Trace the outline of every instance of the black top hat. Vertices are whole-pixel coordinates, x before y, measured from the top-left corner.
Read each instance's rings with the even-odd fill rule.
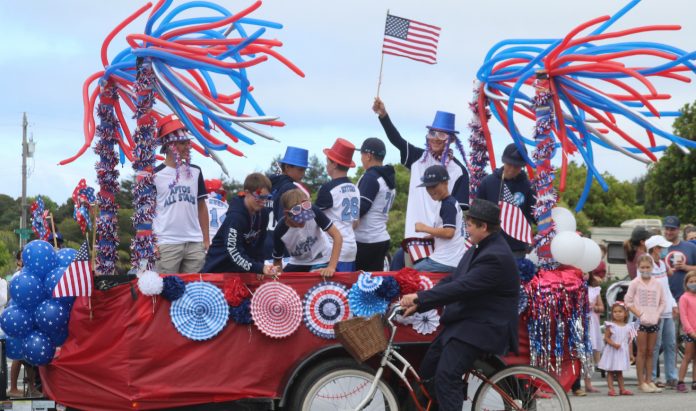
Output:
[[[446,168],[444,166],[437,164],[439,165],[433,165],[427,168],[421,178],[422,183],[416,187],[430,187],[449,180],[449,175]]]
[[[467,217],[474,218],[481,221],[492,224],[500,224],[500,208],[493,202],[482,199],[475,199],[468,210],[465,213]]]
[[[520,153],[515,143],[511,143],[505,147],[502,157],[502,161],[504,164],[508,164],[521,167],[526,165],[526,162],[524,158]],[[526,154],[526,148],[525,151]]]

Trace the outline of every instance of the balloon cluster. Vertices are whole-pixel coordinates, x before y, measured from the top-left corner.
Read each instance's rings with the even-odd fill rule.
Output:
[[[79,182],[72,194],[72,198],[74,205],[74,210],[73,217],[75,221],[77,221],[84,236],[86,229],[91,227],[90,211],[90,207],[96,200],[93,187],[88,187],[85,180],[83,177]]]
[[[38,195],[34,203],[33,202],[30,209],[32,216],[32,229],[37,238],[42,240],[46,240],[49,238],[50,230],[47,220],[48,215],[49,211],[45,209],[45,206],[42,197]]]
[[[541,71],[548,77],[549,91],[547,96],[552,112],[547,120],[550,131],[559,141],[554,143],[552,156],[559,148],[563,153],[559,188],[564,191],[568,155],[579,153],[588,169],[587,180],[575,211],[582,210],[594,179],[607,191],[608,186],[594,164],[594,146],[611,149],[645,163],[656,160],[655,153],[665,150],[667,146],[658,144],[656,137],[663,137],[668,145],[673,143],[688,148],[696,148],[696,142],[679,137],[652,124],[648,117],[678,116],[680,112],[658,111],[653,102],[669,99],[671,95],[658,91],[652,79],[665,79],[689,82],[688,72],[696,72],[696,67],[690,61],[696,57],[696,52],[688,52],[668,44],[646,41],[629,41],[603,42],[639,33],[680,30],[678,25],[652,25],[617,31],[606,31],[640,1],[633,0],[614,15],[596,18],[578,26],[561,39],[512,39],[501,41],[491,48],[477,74],[477,78],[481,81],[480,90],[488,100],[488,106],[494,116],[508,131],[519,148],[525,144],[535,146],[535,142],[520,134],[519,115],[535,121],[535,102],[524,90],[534,85],[535,78]],[[644,129],[648,144],[642,143],[620,125],[620,119]],[[612,134],[625,142],[620,145],[613,141]],[[479,105],[481,119],[485,106]],[[529,165],[535,164],[523,153]],[[580,34],[591,29],[590,34]]]
[[[10,286],[11,304],[0,316],[0,325],[8,337],[8,357],[17,360],[24,360],[34,365],[45,365],[53,359],[56,347],[62,345],[67,338],[69,317],[74,298],[52,298],[53,290],[69,265],[75,257],[76,251],[72,249],[61,249],[57,253],[47,241],[35,240],[26,245],[22,252],[24,267],[21,273],[12,280]]]
[[[602,256],[601,250],[597,243],[589,238],[581,237],[576,231],[576,222],[572,213],[566,209],[561,207],[557,207],[552,210],[552,216],[555,226],[556,234],[551,243],[551,252],[555,260],[562,264],[574,266],[585,272],[589,272],[595,269],[600,264]]]
[[[124,111],[128,109],[138,117],[137,103],[140,96],[135,86],[138,60],[151,62],[156,99],[162,102],[179,117],[196,139],[193,148],[201,154],[216,159],[214,151],[225,150],[239,156],[244,155],[211,133],[215,128],[234,142],[255,143],[245,132],[272,139],[267,133],[248,124],[253,123],[271,126],[284,126],[276,117],[266,115],[252,94],[253,88],[248,76],[248,69],[267,61],[271,56],[304,78],[302,71],[275,50],[283,44],[278,40],[262,38],[268,28],[281,29],[281,24],[249,17],[261,6],[261,0],[236,13],[214,3],[206,1],[190,1],[171,8],[172,0],[160,0],[152,9],[146,21],[144,31],[127,35],[128,47],[109,60],[107,52],[112,39],[127,26],[153,6],[147,3],[112,30],[105,39],[101,49],[101,59],[104,69],[90,76],[83,85],[85,142],[76,155],[60,162],[67,165],[83,154],[91,144],[95,133],[94,110],[96,100],[102,86],[101,81],[90,93],[90,85],[103,78],[114,82],[121,99],[112,101],[120,126],[116,138],[122,158],[132,161],[138,146],[126,125]],[[232,86],[238,90],[227,94],[220,91],[222,79],[225,87]],[[155,120],[164,115],[154,110],[152,114]],[[195,15],[200,17],[181,17],[185,15]]]

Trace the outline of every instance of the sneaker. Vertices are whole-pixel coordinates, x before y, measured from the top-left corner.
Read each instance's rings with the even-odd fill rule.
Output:
[[[658,380],[654,382],[654,385],[659,388],[663,388],[667,385],[665,383],[659,380]]]
[[[654,382],[651,382],[647,384],[653,389],[653,392],[658,393],[662,392],[663,390],[657,386],[656,385]]]
[[[675,380],[668,380],[665,384],[665,389],[674,390],[676,389],[677,385],[677,381]]]
[[[696,390],[696,382],[692,382],[691,388],[692,390]]]
[[[19,390],[10,390],[7,392],[7,396],[10,398],[14,399],[19,398],[23,398],[24,396],[24,395],[23,391]]]
[[[574,396],[583,397],[587,395],[585,391],[582,389],[577,389],[573,391],[573,394]]]
[[[646,393],[653,393],[655,392],[652,387],[648,384],[646,383],[644,383],[639,386],[640,391]]]
[[[678,383],[676,389],[678,392],[683,393],[688,393],[688,389],[686,388],[686,384],[684,383]]]

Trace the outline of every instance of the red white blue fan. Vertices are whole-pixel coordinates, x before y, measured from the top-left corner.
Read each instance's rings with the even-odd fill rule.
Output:
[[[227,324],[229,313],[229,308],[222,292],[219,288],[209,283],[200,281],[187,284],[183,296],[172,303],[170,310],[171,319],[178,332],[191,340],[198,341],[210,339],[219,333]]]
[[[276,281],[262,284],[255,292],[251,300],[251,313],[255,326],[264,334],[272,338],[284,338],[294,333],[299,326],[302,318],[302,308],[300,298],[296,291],[289,286]]]
[[[347,320],[351,315],[348,303],[348,289],[343,285],[336,282],[324,282],[316,285],[309,289],[304,298],[303,317],[304,323],[311,332],[319,337],[327,339],[334,339],[335,335],[333,327],[337,322]]]

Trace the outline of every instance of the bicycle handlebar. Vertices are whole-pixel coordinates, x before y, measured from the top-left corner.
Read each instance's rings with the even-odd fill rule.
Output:
[[[391,323],[396,315],[400,315],[404,313],[406,311],[405,310],[399,303],[395,303],[389,310],[386,315],[385,317],[388,322]]]

